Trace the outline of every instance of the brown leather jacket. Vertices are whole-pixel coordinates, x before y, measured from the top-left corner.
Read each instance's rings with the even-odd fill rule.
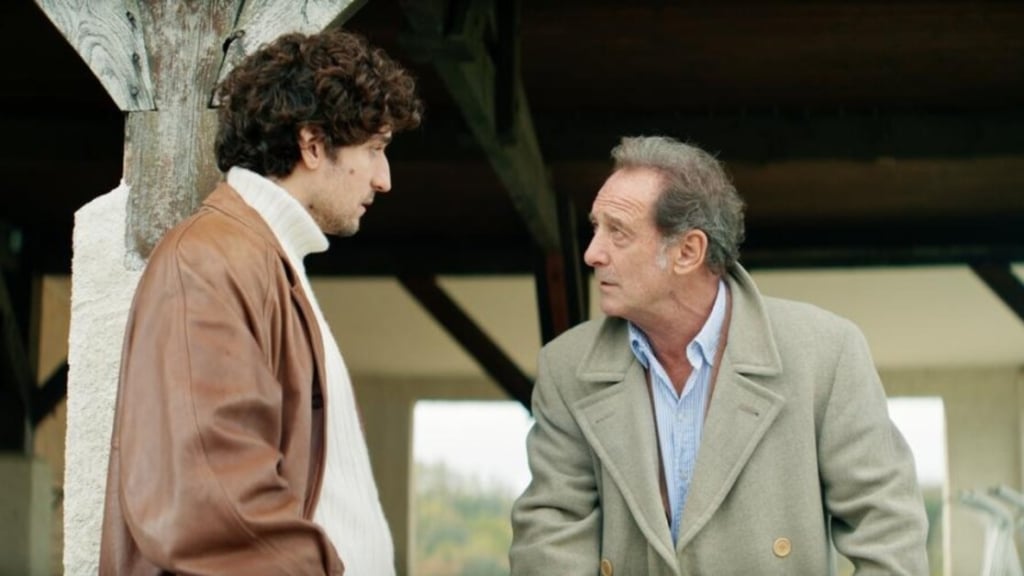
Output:
[[[202,574],[288,575],[343,574],[344,566],[323,530],[311,521],[319,493],[324,455],[323,348],[314,312],[278,241],[259,215],[229,186],[221,183],[196,214],[169,231],[152,254],[137,289],[126,331],[110,457],[99,571],[101,575]]]

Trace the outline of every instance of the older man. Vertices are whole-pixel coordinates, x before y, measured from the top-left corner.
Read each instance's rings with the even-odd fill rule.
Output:
[[[850,322],[811,305],[762,296],[737,259],[743,235],[743,203],[720,164],[703,150],[665,137],[627,138],[612,152],[616,167],[597,195],[590,214],[595,234],[584,256],[599,285],[603,319],[588,322],[565,333],[542,349],[533,399],[535,422],[527,443],[533,481],[514,505],[511,562],[513,575],[824,575],[835,571],[832,545],[852,561],[858,574],[925,575],[928,571],[925,547],[927,523],[910,450],[888,416],[885,395],[862,333]]]

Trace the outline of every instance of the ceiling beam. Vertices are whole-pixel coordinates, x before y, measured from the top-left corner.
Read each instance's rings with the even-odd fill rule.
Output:
[[[33,385],[33,371],[30,365],[29,353],[23,340],[23,332],[20,328],[18,316],[8,285],[6,271],[0,271],[0,451],[13,451],[27,454],[32,452],[32,439],[30,423],[31,405]],[[12,276],[20,276],[20,271],[12,271]]]
[[[940,112],[915,112],[880,110],[860,113],[741,111],[722,113],[638,113],[561,112],[533,114],[543,155],[548,164],[598,160],[610,162],[610,150],[623,136],[647,134],[670,135],[698,145],[730,161],[769,162],[828,159],[871,160],[882,158],[905,159],[964,159],[984,157],[1015,156],[1024,154],[1024,110],[1015,109],[1002,111]],[[435,110],[422,137],[396,142],[395,151],[404,157],[424,161],[455,161],[475,158],[479,152],[467,143],[460,120]]]
[[[32,392],[31,411],[30,417],[32,426],[36,427],[57,408],[60,402],[66,398],[69,367],[66,359],[47,379],[42,385],[34,388]]]
[[[262,45],[270,42],[280,35],[287,32],[314,33],[333,25],[345,22],[363,6],[367,0],[305,0],[300,7],[288,0],[243,0],[233,30],[223,43],[224,56],[215,82],[219,84],[236,65]],[[218,105],[215,94],[211,94],[211,104]]]
[[[435,277],[424,275],[404,274],[398,276],[399,282],[448,333],[477,361],[487,374],[491,376],[500,387],[529,410],[532,381],[500,348],[459,306],[437,283]]]
[[[401,4],[412,32],[401,38],[409,54],[430,61],[462,114],[467,125],[506,189],[536,244],[544,250],[559,249],[555,196],[541,153],[522,83],[518,75],[518,40],[513,22],[497,22],[497,18],[515,18],[516,10],[495,10],[495,1],[402,0]],[[494,43],[503,51],[495,54],[488,48]]]
[[[980,279],[1017,315],[1020,320],[1024,321],[1024,283],[1014,274],[1009,262],[995,263],[974,264],[970,267]]]
[[[608,116],[536,115],[538,135],[546,162],[608,161],[610,167],[610,150],[622,135],[661,132],[693,141],[734,161],[763,162],[832,159],[869,160],[879,158],[914,159],[960,159],[1024,155],[1024,111],[929,114],[879,111],[871,114],[818,114],[796,115],[763,113],[733,114],[685,114]],[[18,108],[0,111],[0,117],[9,138],[0,138],[0,166],[49,165],[40,159],[35,145],[53,147],[70,161],[121,166],[117,157],[123,145],[123,117],[116,111],[96,108],[87,110]],[[389,154],[396,162],[409,161],[454,163],[480,160],[482,151],[475,138],[466,133],[466,122],[441,109],[431,109],[429,121],[420,130],[396,139],[389,147]],[[46,136],[55,133],[68,135],[55,143]]]
[[[77,0],[34,0],[38,6],[73,47],[121,110],[126,111],[151,110],[155,108],[156,96],[146,46],[146,39],[139,11],[130,9],[134,2],[102,0],[85,3]]]
[[[583,254],[580,248],[580,240],[577,226],[578,218],[573,200],[563,193],[557,195],[559,225],[562,247],[560,251],[549,250],[542,254],[534,272],[540,320],[542,344],[547,343],[563,332],[587,319],[589,310],[586,274],[583,269]]]
[[[1024,222],[982,222],[977,227],[961,228],[941,225],[925,229],[908,226],[897,228],[874,223],[863,223],[859,226],[798,229],[789,224],[769,227],[751,227],[741,251],[741,259],[747,267],[779,269],[846,267],[889,267],[986,263],[1024,262],[1024,241],[1019,236]],[[468,242],[462,238],[440,238],[418,237],[407,241],[378,239],[363,233],[336,243],[329,251],[307,256],[305,266],[311,276],[394,276],[399,274],[472,275],[534,274],[537,266],[537,249],[522,237],[485,237]],[[49,225],[46,234],[37,236],[38,247],[33,265],[42,274],[69,274],[71,259],[71,224]],[[580,250],[589,240],[587,229],[579,234]],[[875,230],[869,236],[864,233],[865,229]]]

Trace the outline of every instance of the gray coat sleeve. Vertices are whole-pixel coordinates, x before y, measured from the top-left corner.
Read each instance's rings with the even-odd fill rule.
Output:
[[[512,512],[513,540],[510,552],[511,575],[516,576],[535,576],[539,574],[556,574],[563,576],[599,574],[600,514],[597,485],[591,452],[566,402],[556,378],[552,374],[543,350],[539,361],[538,378],[534,388],[532,407],[535,423],[527,438],[527,449],[532,478],[530,485],[515,503]]]
[[[852,561],[858,575],[928,575],[926,544],[928,525],[915,470],[914,458],[905,440],[888,416],[887,400],[864,337],[854,325],[848,324],[819,432],[818,459],[826,506],[831,518],[831,530],[836,549]]]

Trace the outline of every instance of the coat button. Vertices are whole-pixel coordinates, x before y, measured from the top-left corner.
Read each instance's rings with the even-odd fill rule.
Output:
[[[775,555],[780,558],[786,558],[791,552],[792,547],[789,538],[781,537],[775,540],[772,548]]]
[[[613,566],[611,562],[607,558],[603,558],[600,563],[600,572],[601,576],[613,576]]]

